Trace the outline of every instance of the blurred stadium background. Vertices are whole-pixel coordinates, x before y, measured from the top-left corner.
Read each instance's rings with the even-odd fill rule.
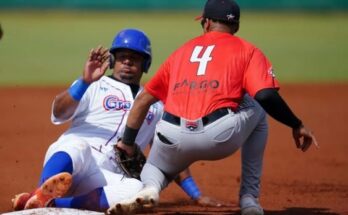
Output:
[[[80,75],[89,50],[100,44],[108,48],[114,36],[119,30],[130,27],[142,29],[148,34],[152,42],[153,54],[153,62],[150,73],[144,76],[144,81],[148,80],[167,56],[184,42],[192,37],[201,34],[200,24],[193,19],[201,13],[205,0],[178,0],[174,1],[156,0],[135,0],[131,1],[121,0],[0,0],[0,23],[5,34],[0,42],[0,86],[22,86],[39,85],[43,86],[62,85],[68,85]],[[242,10],[241,21],[241,28],[237,35],[253,43],[264,51],[274,65],[276,75],[282,83],[304,82],[308,83],[329,82],[348,82],[348,64],[346,63],[348,55],[348,0],[238,0]]]

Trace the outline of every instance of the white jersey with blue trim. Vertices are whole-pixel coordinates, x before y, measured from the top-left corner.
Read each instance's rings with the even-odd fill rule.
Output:
[[[134,100],[131,89],[128,85],[103,75],[101,79],[91,84],[83,96],[76,111],[70,119],[66,120],[60,120],[55,117],[52,111],[51,119],[54,124],[60,124],[72,120],[71,127],[59,138],[61,139],[71,135],[85,139],[91,146],[93,148],[102,152],[108,151],[111,146],[117,143],[117,141],[123,134],[129,112],[133,104]],[[136,139],[136,143],[143,149],[149,144],[153,137],[156,124],[161,118],[163,111],[163,107],[162,103],[158,102],[151,106]],[[144,89],[141,86],[138,93]]]

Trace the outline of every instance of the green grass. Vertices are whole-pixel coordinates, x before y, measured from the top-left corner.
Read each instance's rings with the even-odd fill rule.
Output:
[[[81,74],[84,62],[90,49],[100,44],[109,47],[114,36],[120,29],[132,27],[144,30],[151,37],[153,52],[153,62],[150,73],[144,76],[144,81],[148,80],[159,66],[169,54],[187,40],[201,33],[200,24],[193,19],[201,12],[173,12],[115,11],[101,12],[83,11],[0,11],[0,21],[4,30],[4,36],[0,43],[0,86],[39,85],[56,85],[69,84]],[[348,54],[348,15],[341,13],[315,14],[288,12],[284,13],[254,12],[249,11],[242,14],[241,28],[238,35],[253,43],[263,50],[273,64],[277,77],[281,83],[288,82],[348,82],[348,67],[346,61]]]

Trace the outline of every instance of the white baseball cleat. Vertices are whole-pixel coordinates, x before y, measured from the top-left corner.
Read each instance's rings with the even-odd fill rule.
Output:
[[[253,196],[249,194],[244,194],[240,199],[240,201],[241,215],[264,215],[264,212],[260,204],[259,203],[258,199]]]
[[[120,215],[120,214],[124,215],[133,214],[142,210],[152,208],[156,206],[158,204],[159,200],[159,193],[156,188],[152,187],[145,187],[140,191],[133,197],[129,199],[124,200],[111,207],[107,210],[107,214],[115,214]]]

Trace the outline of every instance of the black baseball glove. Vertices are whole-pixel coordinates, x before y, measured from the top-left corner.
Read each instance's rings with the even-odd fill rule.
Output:
[[[125,150],[124,150],[120,148],[115,145],[114,147],[116,163],[117,163],[128,177],[137,178],[135,179],[140,179],[140,174],[142,170],[142,169],[146,162],[146,158],[140,148],[137,144],[134,144],[135,148],[134,155],[132,156],[128,156]]]

